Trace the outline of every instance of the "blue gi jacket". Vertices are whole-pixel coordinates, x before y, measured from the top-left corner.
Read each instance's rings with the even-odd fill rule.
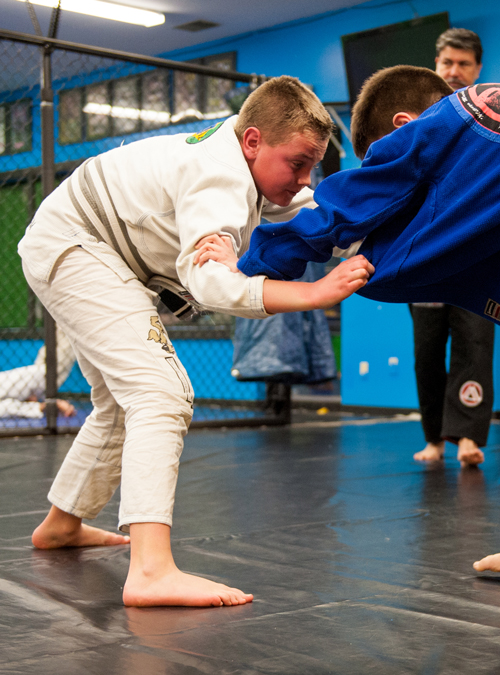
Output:
[[[303,209],[293,220],[285,223],[260,225],[253,233],[249,250],[239,261],[238,268],[247,275],[264,274],[275,279],[292,279],[303,275],[307,261],[326,262],[335,246],[345,250],[355,241],[365,239],[360,250],[375,266],[377,272],[359,294],[378,301],[397,302],[443,302],[459,306],[500,323],[500,84],[482,84],[460,90],[432,106],[418,118],[371,145],[361,168],[337,173],[323,180],[315,191],[316,210]]]

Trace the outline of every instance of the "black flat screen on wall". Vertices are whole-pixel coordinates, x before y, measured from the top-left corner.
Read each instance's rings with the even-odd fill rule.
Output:
[[[449,28],[449,17],[448,12],[441,13],[380,27],[375,29],[349,34],[342,36],[342,40],[350,98],[351,103],[354,103],[362,85],[367,78],[381,68],[399,65],[412,65],[426,67],[434,70],[435,62],[435,43],[440,34]]]

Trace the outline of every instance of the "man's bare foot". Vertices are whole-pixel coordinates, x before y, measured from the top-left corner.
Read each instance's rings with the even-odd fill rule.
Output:
[[[42,523],[34,530],[32,537],[32,542],[35,547],[41,549],[51,549],[67,547],[108,546],[127,544],[131,541],[129,537],[117,534],[83,524],[81,519],[52,506],[50,512]]]
[[[126,606],[146,607],[151,606],[164,606],[219,607],[224,605],[231,606],[245,604],[253,600],[253,595],[244,593],[238,589],[229,587],[204,578],[185,573],[175,568],[157,577],[143,573],[130,573],[125,584],[123,594],[123,601]]]
[[[445,445],[445,441],[442,441],[438,443],[428,443],[424,449],[414,454],[413,459],[417,461],[425,461],[429,462],[434,461],[439,461],[443,459]]]
[[[457,458],[462,467],[472,466],[476,466],[484,461],[484,455],[475,442],[470,439],[464,437],[459,440],[458,447],[458,453]]]
[[[475,562],[473,566],[476,571],[484,571],[488,570],[498,572],[500,572],[500,552],[499,554],[489,555],[480,560]]]

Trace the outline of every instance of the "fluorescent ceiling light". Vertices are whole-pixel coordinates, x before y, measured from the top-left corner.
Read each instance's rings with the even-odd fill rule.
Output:
[[[114,20],[149,27],[162,24],[165,22],[164,14],[152,11],[140,9],[124,5],[107,2],[100,0],[61,0],[61,10],[74,12],[96,17]],[[32,4],[53,8],[57,7],[58,0],[31,0]],[[17,0],[21,2],[26,2],[26,0]]]
[[[190,118],[195,117],[201,120],[205,119],[210,120],[229,116],[233,113],[229,110],[223,110],[211,113],[207,113],[203,114],[199,111],[191,108],[171,116],[169,112],[123,107],[89,102],[83,107],[83,112],[88,114],[103,115],[119,118],[132,119],[140,119],[144,121],[166,124],[178,122],[185,118]]]
[[[141,119],[145,121],[149,121],[168,124],[170,121],[170,113],[166,111],[158,111],[143,109],[130,108],[118,106],[112,106],[108,104],[87,103],[83,109],[83,113],[92,114],[105,115],[118,118],[133,119]]]

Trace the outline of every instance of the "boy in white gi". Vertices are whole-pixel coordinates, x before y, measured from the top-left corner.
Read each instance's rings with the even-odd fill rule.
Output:
[[[315,284],[293,283],[235,274],[220,263],[193,264],[198,241],[209,234],[227,235],[240,256],[246,249],[252,232],[263,216],[270,221],[288,220],[302,207],[315,207],[309,186],[311,169],[323,157],[331,130],[331,119],[315,95],[294,78],[282,77],[266,82],[247,99],[239,115],[200,134],[155,137],[126,145],[87,161],[43,202],[19,247],[27,280],[71,342],[83,373],[91,385],[94,409],[75,440],[50,490],[51,511],[32,536],[37,548],[125,544],[130,538],[83,525],[82,518],[95,518],[121,482],[120,531],[130,532],[131,562],[123,594],[124,604],[138,606],[170,605],[213,606],[240,604],[252,600],[251,594],[178,571],[170,549],[170,530],[180,452],[192,416],[193,390],[156,312],[154,288],[164,286],[210,310],[259,319],[280,311],[298,311],[332,306],[363,286],[374,269],[361,255],[348,260]]]

